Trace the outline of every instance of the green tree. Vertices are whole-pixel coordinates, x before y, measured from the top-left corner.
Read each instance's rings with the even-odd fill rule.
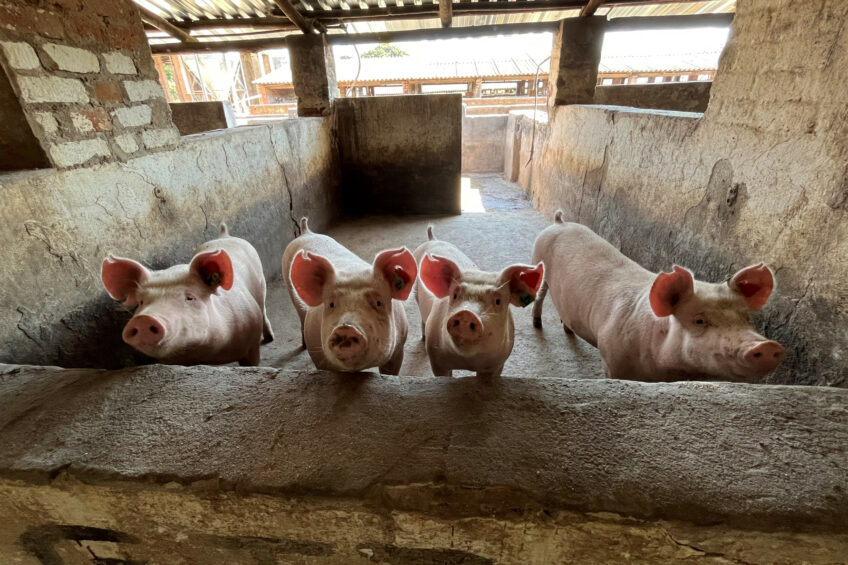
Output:
[[[403,57],[408,55],[407,53],[397,47],[387,43],[382,43],[361,55],[364,58],[374,58],[397,57]]]

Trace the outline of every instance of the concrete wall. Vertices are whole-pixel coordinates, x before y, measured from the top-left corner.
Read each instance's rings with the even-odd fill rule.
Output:
[[[638,108],[659,109],[692,112],[704,112],[707,108],[709,101],[712,82],[690,82],[688,83],[675,83],[636,85],[613,85],[596,87],[593,100],[593,104],[637,107]]]
[[[338,128],[339,150],[344,182],[342,197],[344,211],[351,214],[385,213],[400,214],[447,214],[460,212],[460,187],[462,120],[461,95],[417,95],[403,96],[337,99],[335,116]]]
[[[268,368],[187,368],[157,365],[114,372],[15,367],[0,368],[0,561],[75,565],[89,563],[92,555],[153,563],[349,563],[370,557],[389,563],[823,563],[841,563],[848,551],[848,391],[829,388],[696,383],[643,384],[626,381],[504,378],[490,384],[474,378],[456,379],[286,372]],[[48,561],[51,550],[65,560]]]
[[[848,124],[845,83],[848,78],[848,4],[834,0],[816,0],[803,3],[739,0],[730,38],[712,88],[710,106],[704,115],[573,105],[553,110],[549,122],[538,124],[536,154],[530,166],[524,167],[530,147],[531,120],[514,115],[507,143],[514,151],[506,157],[507,171],[531,194],[534,204],[549,215],[562,206],[568,219],[585,223],[649,269],[669,269],[674,262],[691,267],[700,278],[717,282],[747,264],[764,261],[775,270],[778,288],[768,307],[754,318],[765,334],[788,345],[788,358],[772,378],[773,382],[848,385],[848,226],[848,183],[846,175]]]
[[[179,142],[179,135],[172,122],[169,108],[150,54],[150,50],[137,9],[131,0],[42,1],[40,2],[1,2],[0,10],[0,65],[9,75],[25,116],[42,147],[55,167],[68,168],[116,160],[125,161],[133,157],[174,147]]]
[[[0,269],[0,362],[115,367],[136,361],[136,355],[120,339],[120,328],[127,315],[105,292],[99,277],[101,261],[109,253],[136,258],[154,269],[189,260],[196,246],[217,235],[219,222],[226,221],[232,233],[251,241],[258,250],[267,276],[278,276],[283,248],[296,233],[296,219],[307,213],[315,229],[326,227],[337,209],[338,166],[330,121],[313,117],[184,137],[179,149],[147,155],[129,161],[69,170],[42,170],[0,176],[0,240],[3,244],[4,269]]]
[[[503,172],[503,157],[505,146],[505,137],[508,115],[478,116],[472,116],[464,115],[462,122],[462,165],[461,169],[463,173],[484,172]]]
[[[235,115],[230,101],[211,101],[209,102],[192,102],[170,103],[172,118],[181,135],[187,135],[220,129],[236,127]]]

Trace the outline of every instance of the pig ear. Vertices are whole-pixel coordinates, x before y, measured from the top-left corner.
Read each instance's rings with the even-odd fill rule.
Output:
[[[444,298],[450,293],[450,289],[453,282],[461,280],[462,276],[460,271],[456,264],[448,259],[440,256],[432,256],[428,254],[421,260],[420,278],[425,287],[438,298]]]
[[[672,273],[661,273],[657,275],[650,292],[650,304],[655,316],[664,317],[671,315],[680,303],[693,294],[694,290],[694,284],[691,272],[674,264]]]
[[[502,272],[501,281],[505,284],[509,283],[510,293],[510,300],[511,304],[521,307],[525,307],[534,301],[537,293],[542,283],[544,276],[544,265],[540,262],[536,267],[525,265],[513,265],[507,268]]]
[[[323,302],[323,287],[334,275],[334,270],[330,262],[321,256],[302,251],[295,256],[290,269],[289,279],[299,297],[310,307],[316,307]]]
[[[217,250],[198,254],[193,258],[190,267],[190,271],[196,273],[213,292],[217,292],[219,286],[225,290],[231,290],[234,280],[234,275],[232,263],[228,254],[223,250]]]
[[[374,271],[382,274],[390,284],[393,299],[404,301],[408,298],[418,271],[415,260],[411,252],[406,247],[394,250],[386,250],[377,255],[373,265]]]
[[[108,292],[113,299],[123,301],[123,305],[130,306],[137,304],[138,300],[136,295],[138,287],[143,284],[149,279],[150,273],[144,266],[134,260],[115,257],[110,255],[103,262],[101,269],[101,278]]]
[[[760,310],[766,303],[775,286],[773,275],[770,269],[762,264],[750,266],[745,268],[736,273],[728,282],[729,287],[734,291],[742,295],[746,302],[750,310],[755,311]]]

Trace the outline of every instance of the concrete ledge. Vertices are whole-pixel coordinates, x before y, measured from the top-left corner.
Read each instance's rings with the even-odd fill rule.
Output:
[[[660,109],[691,112],[705,112],[709,103],[712,82],[692,82],[683,83],[615,85],[601,86],[596,87],[593,99],[594,104],[602,105],[629,106],[650,109]]]
[[[830,388],[698,383],[646,384],[618,381],[504,378],[489,384],[473,378],[452,379],[284,372],[273,369],[147,366],[115,372],[5,366],[0,374],[0,477],[38,485],[64,470],[85,483],[110,484],[114,480],[188,484],[200,480],[244,493],[360,495],[393,485],[422,484],[508,490],[512,500],[533,500],[547,506],[587,512],[605,511],[645,518],[679,519],[701,524],[721,521],[745,527],[772,525],[846,527],[848,517],[848,391]],[[451,496],[438,501],[450,508]]]
[[[232,105],[229,101],[210,101],[206,102],[192,102],[170,103],[172,118],[182,136],[208,131],[231,128],[236,126],[235,114]]]

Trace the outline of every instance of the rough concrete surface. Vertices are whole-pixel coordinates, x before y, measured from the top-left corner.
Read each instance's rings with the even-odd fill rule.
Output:
[[[462,121],[462,173],[471,173],[502,172],[506,130],[508,115],[471,116],[465,115]]]
[[[185,102],[169,104],[171,111],[172,118],[181,135],[188,135],[202,132],[236,127],[235,115],[231,103],[226,101],[198,102]]]
[[[668,110],[703,113],[708,107],[712,82],[690,82],[689,83],[639,84],[597,86],[594,93],[593,104]]]
[[[458,216],[412,217],[373,216],[340,223],[326,232],[370,263],[381,250],[404,245],[413,250],[426,239],[426,226],[433,223],[436,237],[456,244],[483,269],[495,271],[517,262],[530,263],[534,237],[549,224],[541,215],[530,207],[529,201],[515,185],[505,182],[500,174],[474,174],[463,176],[464,213]],[[532,328],[531,308],[510,307],[515,321],[516,333],[514,349],[504,368],[504,375],[516,377],[547,376],[552,377],[601,378],[603,374],[597,350],[585,342],[565,335],[554,308],[549,305],[544,311],[544,330]],[[301,348],[300,325],[288,293],[278,278],[269,284],[268,314],[276,335],[275,341],[262,348],[262,364],[294,370],[306,370],[314,368],[307,352]],[[410,327],[401,374],[412,375],[433,375],[421,337],[420,314],[413,294],[405,304]],[[458,375],[471,373],[456,371]]]
[[[550,217],[562,207],[568,220],[583,222],[650,270],[667,270],[675,263],[690,267],[699,278],[718,282],[747,264],[766,262],[776,273],[777,289],[769,304],[754,318],[764,334],[788,346],[787,359],[769,379],[776,383],[848,385],[848,221],[848,185],[845,174],[848,133],[845,84],[848,79],[848,2],[827,0],[796,3],[765,0],[739,0],[729,40],[712,87],[710,104],[704,116],[585,106],[558,107],[536,130],[536,154],[528,166],[532,126],[528,119],[506,137],[514,153],[506,158],[508,174],[530,193],[534,204]]]
[[[233,565],[308,564],[485,565],[489,564],[546,565],[554,563],[609,564],[627,563],[644,564],[834,564],[844,562],[848,541],[844,534],[750,531],[719,525],[700,527],[677,521],[644,521],[609,513],[584,514],[546,509],[526,500],[481,511],[450,514],[416,501],[447,499],[479,502],[489,491],[468,488],[455,490],[414,486],[388,487],[381,503],[336,497],[283,497],[222,492],[210,481],[191,484],[93,486],[81,483],[64,471],[48,485],[35,485],[0,479],[0,557],[20,565],[83,565],[115,563],[154,565]]]
[[[0,239],[3,243],[5,266],[0,273],[0,362],[117,367],[140,358],[120,340],[120,330],[130,314],[106,294],[100,280],[100,264],[108,253],[134,258],[155,269],[189,260],[198,245],[217,236],[219,222],[226,221],[232,234],[245,238],[257,248],[268,276],[278,275],[283,248],[297,233],[296,217],[309,213],[317,230],[327,225],[335,215],[338,167],[329,122],[322,119],[299,119],[197,135],[186,139],[177,150],[140,157],[123,164],[111,164],[68,171],[42,170],[0,176]]]
[[[460,212],[460,186],[462,131],[461,94],[395,96],[337,99],[335,108],[343,183],[342,191],[343,212],[355,216],[380,213],[403,215],[420,214],[450,214]]]

